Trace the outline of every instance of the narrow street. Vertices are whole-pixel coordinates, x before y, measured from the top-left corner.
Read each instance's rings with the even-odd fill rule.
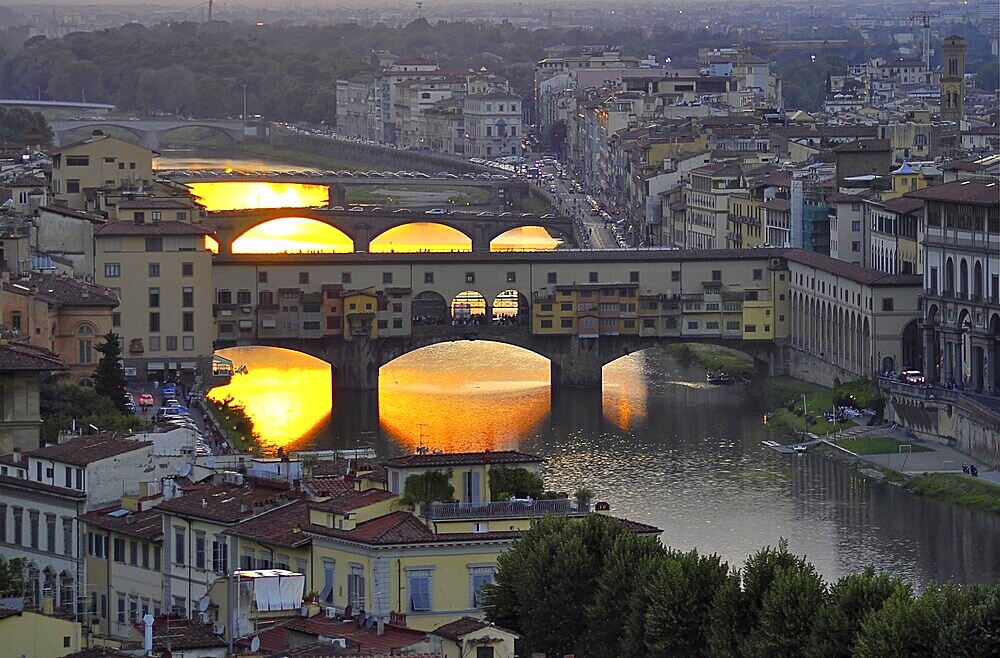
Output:
[[[603,217],[591,213],[593,209],[587,201],[586,194],[574,192],[572,188],[573,181],[569,179],[560,179],[556,167],[552,165],[547,165],[540,169],[544,177],[535,183],[550,198],[560,214],[570,216],[582,223],[583,230],[589,234],[590,244],[589,248],[602,250],[619,248],[617,240],[609,228],[605,228]],[[551,180],[544,179],[545,175],[553,175]],[[556,192],[552,192],[549,186],[555,186]]]

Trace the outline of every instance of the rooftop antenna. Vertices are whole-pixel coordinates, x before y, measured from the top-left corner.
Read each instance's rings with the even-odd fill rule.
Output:
[[[415,4],[417,9],[417,13],[418,17],[422,17],[422,8],[424,3],[422,1],[418,0]]]
[[[208,21],[211,22],[212,20],[213,10],[213,6],[214,0],[208,0]]]
[[[923,41],[922,48],[922,52],[925,68],[926,70],[930,70],[930,19],[940,17],[940,11],[914,11],[910,16],[911,23],[917,20],[922,22]]]

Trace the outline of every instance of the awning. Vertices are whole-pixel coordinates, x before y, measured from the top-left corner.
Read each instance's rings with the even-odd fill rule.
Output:
[[[164,370],[166,365],[162,362],[151,362],[147,364],[147,370]]]
[[[197,368],[197,363],[192,361],[188,361],[186,362],[181,362],[181,369],[192,370]]]

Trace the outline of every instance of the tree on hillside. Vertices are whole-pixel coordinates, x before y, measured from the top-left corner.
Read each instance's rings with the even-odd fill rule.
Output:
[[[121,360],[122,353],[120,339],[118,335],[112,331],[103,336],[103,342],[96,346],[96,350],[102,355],[94,372],[94,381],[96,393],[110,400],[116,409],[123,414],[129,413],[125,403],[125,397],[127,392],[124,371]]]
[[[0,140],[16,144],[47,144],[51,142],[52,133],[45,118],[40,112],[36,112],[22,108],[10,108],[0,107]]]

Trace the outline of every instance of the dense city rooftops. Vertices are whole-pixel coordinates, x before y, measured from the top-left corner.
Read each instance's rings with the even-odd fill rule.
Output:
[[[436,636],[451,640],[457,641],[470,634],[477,631],[488,628],[495,628],[506,633],[519,637],[521,636],[513,631],[498,627],[491,623],[484,620],[467,616],[462,617],[462,618],[435,628],[431,633]]]
[[[162,514],[156,509],[152,509],[136,512],[125,510],[118,505],[113,505],[81,515],[79,518],[90,526],[122,534],[149,540],[162,536]]]
[[[109,289],[65,276],[43,273],[34,271],[15,280],[2,282],[3,291],[13,294],[33,296],[39,300],[54,305],[87,306],[100,306],[117,307],[120,302],[118,295]]]
[[[294,548],[309,544],[312,538],[300,530],[309,524],[308,502],[300,500],[283,507],[275,509],[245,520],[230,528],[226,533],[257,542],[264,545],[277,545]]]
[[[996,180],[990,181],[954,181],[928,187],[908,193],[906,196],[912,198],[933,201],[979,205],[1000,205],[1000,183]]]
[[[57,354],[44,348],[22,343],[7,342],[0,344],[0,372],[37,371],[66,370],[66,365]]]
[[[263,484],[250,485],[218,484],[209,486],[162,503],[157,507],[161,512],[225,523],[235,523],[262,511],[264,506],[270,507],[291,502],[287,492],[269,487]]]

